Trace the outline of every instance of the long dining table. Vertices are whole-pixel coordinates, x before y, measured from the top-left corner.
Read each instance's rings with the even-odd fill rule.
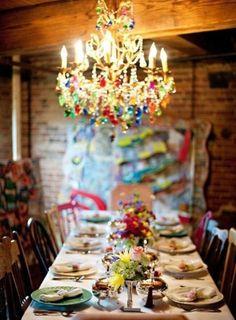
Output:
[[[138,313],[124,312],[121,307],[126,305],[127,297],[127,291],[125,287],[116,299],[100,299],[95,295],[92,294],[92,298],[88,301],[74,306],[69,312],[54,308],[48,308],[44,304],[39,306],[39,304],[33,300],[25,312],[22,319],[27,320],[45,319],[50,320],[70,318],[75,320],[104,319],[155,319],[183,320],[188,319],[196,320],[200,318],[210,320],[232,320],[234,319],[228,307],[223,300],[220,305],[212,309],[210,307],[187,310],[174,303],[170,303],[169,299],[163,293],[163,297],[153,300],[155,305],[151,308],[145,307],[145,300],[143,296],[137,294],[135,288],[133,288],[133,307],[141,308]],[[96,280],[107,275],[107,271],[103,264],[102,259],[107,249],[111,245],[108,241],[108,235],[110,231],[110,225],[106,222],[94,223],[94,228],[100,230],[104,230],[104,234],[96,238],[103,243],[103,247],[92,251],[71,250],[66,243],[62,247],[55,260],[53,265],[56,265],[68,262],[85,262],[93,266],[94,272],[80,280],[72,278],[66,278],[60,279],[55,276],[50,268],[39,288],[67,286],[65,287],[79,287],[92,292],[93,286]],[[179,286],[180,287],[188,286],[191,287],[212,287],[218,290],[210,274],[207,271],[199,277],[190,277],[188,278],[174,277],[170,274],[162,273],[161,278],[167,283],[169,291]],[[197,251],[194,251],[189,253],[173,255],[163,252],[159,252],[160,266],[163,261],[182,259],[202,259]],[[83,221],[83,217],[93,216],[94,211],[81,211],[81,223],[72,233],[69,239],[73,239],[74,236],[78,239],[79,230],[88,224],[92,227],[93,223],[89,222]],[[114,212],[106,212],[106,214],[110,214],[114,216]],[[190,239],[188,235],[185,239]]]

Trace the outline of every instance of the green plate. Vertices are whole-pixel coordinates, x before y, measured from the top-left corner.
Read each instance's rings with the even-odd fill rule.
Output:
[[[163,233],[160,231],[160,236],[169,238],[176,237],[182,237],[187,236],[187,232],[186,230],[182,230],[178,232],[175,232],[167,234]]]
[[[87,222],[98,223],[104,223],[110,221],[110,217],[105,217],[99,216],[101,217],[92,216],[94,217],[88,217],[85,219]]]
[[[61,307],[81,304],[88,301],[92,298],[92,293],[86,289],[82,289],[83,293],[82,294],[72,298],[66,298],[62,300],[51,302],[47,302],[43,301],[39,298],[41,294],[50,294],[55,293],[59,290],[61,289],[70,290],[74,289],[76,287],[66,286],[60,286],[56,287],[52,287],[42,288],[32,292],[31,297],[33,300],[41,304],[52,306],[61,306]]]

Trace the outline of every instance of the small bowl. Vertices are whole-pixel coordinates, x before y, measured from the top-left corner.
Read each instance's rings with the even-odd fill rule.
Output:
[[[109,285],[109,279],[105,277],[104,278],[100,278],[93,284],[92,288],[93,294],[97,297],[101,299],[111,298],[115,299],[118,297],[118,293],[122,292],[121,291],[121,287],[118,291],[113,290]]]
[[[154,278],[151,279],[151,278],[139,281],[137,284],[136,288],[137,294],[143,296],[143,297],[147,297],[150,286],[151,287],[153,288],[153,297],[154,299],[158,299],[162,297],[162,292],[166,290],[168,288],[167,284],[163,279],[158,277],[154,277]]]

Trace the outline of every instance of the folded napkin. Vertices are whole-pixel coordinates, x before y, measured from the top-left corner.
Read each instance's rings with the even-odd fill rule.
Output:
[[[95,239],[81,238],[80,239],[76,238],[71,238],[73,239],[69,239],[66,243],[67,245],[72,246],[76,248],[87,249],[91,249],[99,247],[101,244],[101,242]]]
[[[91,268],[92,267],[91,264],[87,263],[63,263],[59,264],[53,264],[53,271],[58,273],[59,272],[68,273],[80,271],[86,270]]]
[[[160,240],[158,247],[163,250],[170,250],[172,251],[179,250],[187,248],[190,244],[190,242],[189,241],[185,241],[176,239],[169,239],[171,240],[161,241]]]
[[[90,235],[103,234],[106,232],[105,228],[104,228],[100,226],[99,228],[95,226],[91,225],[92,226],[86,226],[82,227],[80,231],[79,230],[79,234],[86,234]]]
[[[169,228],[167,229],[161,230],[161,234],[166,235],[167,235],[180,232],[184,230],[183,226],[181,225],[177,225],[179,226]]]
[[[39,298],[41,300],[45,302],[54,302],[59,301],[65,298],[71,298],[82,294],[83,292],[81,288],[74,288],[70,290],[61,289],[54,293],[45,293],[40,295]]]
[[[177,290],[171,294],[171,298],[180,302],[192,302],[207,299],[209,299],[213,297],[217,294],[215,289],[211,287],[191,288],[186,288],[181,288],[179,291]]]
[[[165,266],[165,268],[167,271],[178,272],[185,272],[194,271],[199,269],[203,267],[203,263],[199,260],[187,261],[181,260],[183,261],[173,263],[171,264],[167,264],[167,266]]]

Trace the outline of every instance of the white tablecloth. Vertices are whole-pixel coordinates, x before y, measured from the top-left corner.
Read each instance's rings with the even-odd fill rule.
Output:
[[[165,317],[169,315],[173,320],[175,315],[182,315],[184,319],[191,319],[195,320],[199,319],[216,320],[232,320],[234,319],[226,304],[220,308],[220,312],[207,312],[203,311],[189,312],[171,305],[167,303],[167,298],[154,300],[154,307],[150,309],[144,307],[145,302],[142,297],[138,296],[134,289],[133,298],[133,307],[140,307],[144,314],[156,314],[156,319]],[[63,262],[81,259],[91,264],[96,267],[97,273],[89,277],[89,279],[85,279],[80,282],[76,282],[72,280],[52,280],[53,275],[50,270],[41,285],[40,288],[58,286],[76,286],[92,291],[92,286],[97,278],[104,276],[105,270],[102,264],[101,259],[104,253],[83,254],[77,253],[68,253],[68,249],[64,246],[59,253],[55,261],[55,263]],[[121,319],[127,317],[128,313],[125,313],[120,310],[121,305],[126,306],[127,294],[126,289],[120,294],[117,302],[111,303],[105,300],[101,303],[106,307],[108,307],[110,311],[101,308],[98,304],[98,300],[94,295],[91,300],[79,306],[77,311],[69,316],[68,318],[80,319],[80,315],[94,315],[102,320],[109,312],[111,320],[113,314],[119,313]],[[163,274],[162,277],[168,285],[168,289],[171,289],[177,286],[208,286],[216,287],[210,275],[208,274],[197,279],[176,279],[169,275]],[[36,316],[33,312],[33,304],[31,304],[27,309],[22,319],[27,320],[43,319],[52,320],[66,318],[61,314],[52,314]],[[161,260],[172,259],[179,259],[180,255],[171,256],[162,252],[160,255]],[[194,252],[187,255],[182,255],[182,257],[191,259],[200,258],[198,252]],[[104,238],[104,245],[106,245],[106,238]]]

